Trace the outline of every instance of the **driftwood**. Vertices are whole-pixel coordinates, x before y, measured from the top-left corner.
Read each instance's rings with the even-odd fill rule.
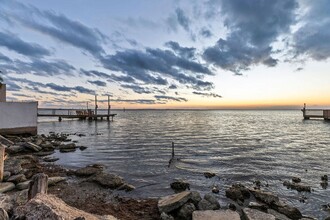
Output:
[[[0,182],[4,181],[3,180],[4,168],[5,152],[5,146],[0,143]]]
[[[9,146],[14,145],[14,142],[11,141],[4,137],[0,135],[0,143],[5,144]]]
[[[35,174],[32,178],[32,182],[31,180],[28,192],[28,200],[29,200],[35,197],[38,193],[43,194],[47,194],[48,186],[48,177],[46,174],[42,173],[37,173],[39,174]]]

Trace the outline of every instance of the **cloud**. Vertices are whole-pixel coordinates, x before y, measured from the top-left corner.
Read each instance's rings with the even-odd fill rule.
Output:
[[[125,84],[127,85],[123,84],[125,85],[120,85],[124,88],[127,88],[132,89],[135,93],[142,94],[149,94],[153,92],[147,88],[142,87],[142,86],[130,84],[131,85]]]
[[[155,103],[160,104],[155,101],[157,100],[149,99],[114,99],[110,101],[113,102],[124,103],[139,104],[157,104]]]
[[[199,33],[201,33],[199,34],[205,38],[209,38],[213,36],[212,32],[208,29],[204,27],[204,28],[201,29]]]
[[[179,43],[172,41],[168,41],[170,42],[166,42],[165,45],[166,46],[170,48],[177,54],[181,57],[187,59],[192,59],[196,56],[195,55],[196,48],[190,47],[181,47],[179,44]]]
[[[169,86],[169,89],[177,89],[178,88],[177,85],[173,84]]]
[[[107,42],[107,37],[103,34],[96,28],[91,28],[85,25],[78,21],[74,21],[61,14],[56,14],[55,12],[44,10],[40,10],[32,6],[27,6],[21,3],[14,1],[4,1],[6,7],[7,6],[8,10],[3,9],[2,13],[7,14],[5,15],[13,21],[18,22],[24,26],[49,36],[52,38],[89,52],[93,55],[97,56],[104,52],[102,45]]]
[[[109,74],[102,72],[94,70],[89,71],[82,69],[80,69],[80,74],[83,75],[90,77],[95,77],[93,76],[104,78],[102,79],[107,79],[108,81],[129,83],[135,83],[135,81],[133,77],[127,75],[123,75]]]
[[[89,83],[97,86],[106,87],[107,84],[105,84],[107,83],[99,80],[91,81],[93,80],[88,80]]]
[[[22,40],[16,35],[12,33],[8,32],[0,32],[0,46],[6,47],[9,50],[14,51],[25,56],[30,57],[38,58],[51,55],[51,52],[43,47],[37,44],[28,42]]]
[[[1,53],[0,54],[0,62],[8,63],[12,63],[13,62],[10,58],[6,56]]]
[[[305,56],[313,59],[319,61],[328,59],[330,56],[330,21],[329,16],[330,6],[329,1],[325,0],[319,0],[317,1],[307,1],[307,12],[302,16],[301,21],[303,25],[293,34],[293,51],[296,56]]]
[[[44,85],[49,88],[50,88],[55,91],[63,92],[67,92],[76,91],[80,93],[89,94],[95,94],[95,91],[93,90],[91,90],[81,86],[70,87],[58,85],[54,83],[48,83]]]
[[[189,101],[185,98],[180,97],[176,97],[161,95],[155,95],[154,97],[158,100],[167,100],[181,102],[186,102]]]
[[[222,98],[222,96],[214,93],[212,93],[198,92],[194,91],[193,94],[207,97]]]
[[[205,60],[223,69],[231,71],[240,76],[242,71],[247,70],[253,65],[263,64],[267,66],[276,66],[277,60],[272,57],[272,43],[276,42],[278,37],[290,31],[290,26],[295,23],[295,10],[298,6],[297,2],[292,0],[273,1],[255,0],[257,1],[235,0],[230,1],[221,1],[221,10],[225,19],[225,24],[229,31],[229,33],[226,39],[220,38],[214,46],[207,48],[204,52],[203,56]]]
[[[184,11],[180,8],[177,8],[175,11],[176,17],[179,24],[181,26],[187,31],[189,31],[190,27],[190,22],[189,18],[185,15]]]
[[[174,79],[183,84],[193,87],[206,90],[213,88],[213,83],[202,81],[203,75],[213,75],[213,73],[206,67],[199,63],[185,59],[176,55],[172,52],[168,50],[146,48],[145,52],[137,50],[130,50],[118,51],[113,55],[108,55],[102,58],[101,61],[104,67],[110,70],[123,73],[137,80],[147,84],[162,85],[168,85],[167,77]],[[194,76],[183,73],[183,72],[194,73]]]

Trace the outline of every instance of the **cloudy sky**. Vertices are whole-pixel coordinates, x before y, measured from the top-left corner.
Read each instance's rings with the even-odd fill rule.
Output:
[[[37,100],[42,107],[65,106],[72,107],[85,106],[88,101],[91,105],[96,93],[100,101],[107,101],[107,95],[111,95],[112,108],[241,108],[270,107],[283,108],[300,106],[305,102],[311,105],[330,106],[330,65],[328,59],[330,55],[330,5],[328,0],[159,0],[89,1],[85,0],[34,0],[24,1],[0,0],[0,76],[8,86],[8,100]]]

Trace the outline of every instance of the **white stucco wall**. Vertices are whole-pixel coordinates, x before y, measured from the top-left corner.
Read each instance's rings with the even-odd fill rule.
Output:
[[[4,129],[8,129],[25,128],[37,127],[37,111],[38,103],[36,102],[0,102],[0,131]]]

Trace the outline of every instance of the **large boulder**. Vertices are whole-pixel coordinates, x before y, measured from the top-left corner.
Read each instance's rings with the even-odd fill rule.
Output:
[[[16,184],[23,182],[27,180],[24,174],[18,174],[16,175],[10,176],[7,180],[7,182],[12,182]]]
[[[191,192],[187,191],[185,191],[180,193],[172,195],[171,195],[161,198],[158,202],[158,208],[161,214],[163,212],[167,213],[179,208],[180,207],[186,203],[191,197]]]
[[[270,206],[271,207],[280,205],[280,201],[278,197],[278,196],[275,195],[269,192],[265,192],[260,190],[250,190],[250,192],[254,195],[256,199]]]
[[[181,192],[186,190],[186,189],[190,190],[190,184],[182,180],[177,180],[179,181],[175,181],[170,184],[171,188],[176,192]]]
[[[197,206],[198,210],[215,210],[220,209],[220,205],[218,201],[214,196],[210,194],[206,194],[203,199],[199,202]]]
[[[240,220],[240,217],[238,213],[230,210],[218,210],[214,211],[212,210],[208,210],[206,211],[194,211],[192,215],[192,220]]]
[[[246,220],[275,220],[275,216],[264,212],[259,211],[259,210],[247,208],[244,208],[243,211],[243,216],[244,216]]]
[[[285,186],[289,189],[293,189],[298,191],[299,192],[303,192],[303,191],[307,192],[311,192],[311,186],[304,185],[299,183],[294,182],[292,183],[289,181],[284,181],[283,184]]]
[[[192,203],[187,203],[183,205],[180,209],[177,215],[178,215],[179,218],[187,220],[191,220],[192,218],[192,214],[196,209],[195,205]]]
[[[94,165],[89,165],[89,166],[82,168],[78,169],[73,173],[77,176],[86,177],[97,174],[103,171],[103,167],[102,166]]]
[[[94,220],[110,219],[114,220],[117,218],[110,216],[103,217],[91,214],[75,208],[69,206],[60,199],[53,195],[41,194],[36,194],[38,195],[29,201],[29,202],[22,206],[17,207],[14,212],[14,218],[20,219],[24,217],[25,220],[48,219],[53,220],[72,219],[81,218],[79,219]]]
[[[226,190],[226,197],[227,197],[235,201],[238,200],[244,201],[244,199],[250,198],[250,193],[248,189],[243,185],[239,183],[235,184],[233,184],[230,188]]]

